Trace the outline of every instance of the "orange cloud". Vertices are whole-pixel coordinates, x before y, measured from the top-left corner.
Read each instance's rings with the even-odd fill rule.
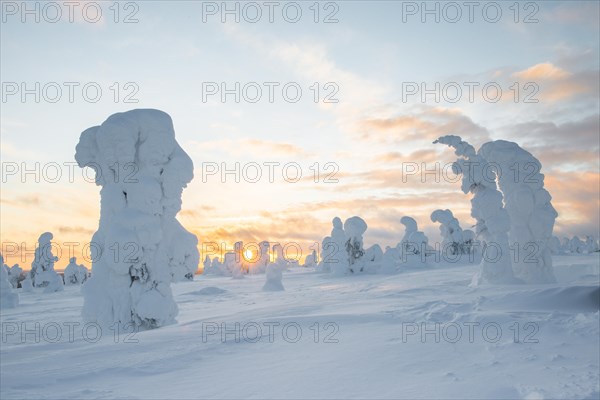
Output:
[[[562,80],[572,75],[570,73],[552,64],[552,63],[547,62],[545,63],[540,63],[521,71],[515,72],[512,76],[524,80],[530,80],[534,81],[543,80]]]
[[[421,107],[413,112],[384,118],[366,118],[359,122],[359,128],[362,132],[361,138],[367,140],[375,139],[381,142],[399,144],[411,141],[423,141],[430,142],[443,135],[460,133],[466,140],[470,139],[477,143],[482,143],[489,138],[489,133],[486,128],[476,123],[457,109],[437,107]]]

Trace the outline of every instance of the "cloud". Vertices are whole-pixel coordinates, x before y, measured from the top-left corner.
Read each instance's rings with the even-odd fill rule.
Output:
[[[540,101],[554,102],[574,97],[578,95],[585,95],[597,98],[597,94],[600,89],[599,78],[599,69],[595,68],[581,69],[575,72],[570,72],[549,62],[534,65],[524,70],[514,72],[511,76],[520,80],[521,86],[525,88],[524,84],[532,82],[538,85],[540,92],[533,95]],[[505,99],[514,99],[514,93],[506,92]]]
[[[94,231],[94,230],[77,226],[59,226],[57,229],[60,234],[66,234],[71,233],[88,235],[89,236],[93,235]]]
[[[596,113],[579,119],[558,123],[550,121],[531,121],[510,125],[502,129],[503,136],[511,138],[528,150],[535,156],[544,162],[544,167],[557,170],[566,165],[578,165],[589,168],[598,168],[600,145],[600,140],[598,134],[600,130],[600,114]]]
[[[547,23],[556,23],[570,25],[578,27],[583,26],[596,31],[600,28],[598,16],[599,12],[599,3],[594,1],[579,1],[577,2],[573,2],[555,3],[555,6],[551,7],[543,7],[542,12],[540,16],[540,20]]]
[[[597,235],[600,223],[600,173],[596,172],[581,172],[571,173],[567,172],[553,171],[552,175],[546,175],[545,180],[545,186],[552,196],[552,203],[559,214],[556,224],[557,225],[556,234],[567,235],[585,235],[592,234]]]
[[[411,112],[400,113],[384,118],[366,118],[360,122],[362,140],[375,140],[380,142],[391,143],[400,145],[407,142],[418,141],[424,141],[429,143],[443,135],[458,134],[467,140],[477,143],[482,143],[490,139],[490,135],[486,128],[476,123],[470,118],[457,109],[438,107],[421,107]]]
[[[547,62],[538,64],[524,70],[513,73],[512,76],[523,80],[559,80],[564,79],[572,75],[570,73],[560,68],[553,65],[552,63]]]
[[[198,151],[207,152],[221,151],[236,156],[252,154],[267,155],[270,157],[291,157],[289,156],[303,157],[309,154],[303,147],[290,143],[246,138],[240,139],[224,139],[205,141],[192,143]]]

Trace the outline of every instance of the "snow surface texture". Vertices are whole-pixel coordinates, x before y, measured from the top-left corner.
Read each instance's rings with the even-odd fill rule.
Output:
[[[38,240],[38,245],[34,254],[34,261],[32,262],[31,269],[25,281],[30,281],[24,284],[28,287],[44,288],[44,292],[49,293],[63,290],[63,279],[54,269],[54,265],[58,258],[52,252],[52,246],[51,242],[53,235],[49,232],[42,233]]]
[[[106,326],[116,322],[123,324],[131,323],[148,329],[173,323],[178,312],[169,283],[184,280],[192,280],[199,263],[196,237],[184,229],[175,217],[181,208],[182,189],[193,179],[193,162],[176,141],[172,121],[168,114],[158,110],[140,109],[112,115],[100,126],[95,126],[84,131],[76,148],[75,159],[80,167],[88,166],[96,170],[96,183],[101,186],[101,206],[99,227],[92,239],[92,276],[82,287],[84,297],[83,318]]]
[[[558,283],[545,285],[485,285],[469,288],[470,279],[481,268],[475,264],[436,264],[433,270],[410,270],[394,275],[357,274],[346,280],[300,268],[292,268],[284,274],[285,292],[262,292],[265,275],[248,275],[243,281],[219,276],[196,276],[196,280],[173,285],[173,292],[180,309],[177,324],[131,334],[104,330],[98,341],[93,326],[85,333],[80,314],[83,299],[77,285],[50,296],[39,293],[21,293],[18,308],[1,310],[0,321],[4,327],[17,329],[0,345],[0,399],[237,399],[350,399],[597,399],[600,394],[598,301],[599,259],[597,254],[556,256],[553,264]],[[37,342],[31,333],[23,341],[20,330],[23,323],[31,330],[37,321],[48,333]],[[61,339],[51,343],[54,336],[53,323],[63,328]],[[68,325],[78,322],[70,341]],[[302,329],[297,340],[295,324]],[[474,327],[470,341],[469,326]],[[503,332],[496,334],[497,325]]]
[[[462,175],[461,189],[466,194],[470,192],[474,195],[471,200],[471,214],[476,220],[476,234],[483,239],[484,245],[495,247],[497,257],[485,257],[481,263],[481,270],[474,283],[486,283],[499,284],[515,282],[510,255],[508,233],[510,229],[510,220],[509,215],[503,204],[503,194],[496,188],[496,182],[485,178],[484,171],[490,170],[490,166],[483,156],[475,151],[474,147],[457,136],[450,135],[441,137],[433,143],[445,144],[455,149],[455,154],[460,157],[453,165],[453,173]]]
[[[8,267],[4,263],[4,259],[1,253],[0,256],[0,309],[7,308],[13,308],[17,306],[19,302],[19,296],[17,292],[13,291],[13,287],[9,280]]]

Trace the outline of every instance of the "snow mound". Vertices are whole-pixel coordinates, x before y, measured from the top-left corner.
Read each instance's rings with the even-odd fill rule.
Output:
[[[216,287],[210,286],[211,287],[206,287],[201,289],[197,291],[185,293],[187,295],[188,295],[211,296],[224,294],[227,293],[227,290]]]
[[[596,286],[580,285],[574,286],[545,288],[541,288],[525,291],[515,292],[482,302],[482,305],[486,308],[501,308],[513,310],[565,311],[584,312],[594,312],[600,310],[600,287]]]
[[[282,265],[274,263],[275,264],[269,264],[266,269],[266,280],[264,285],[262,289],[264,291],[281,291],[285,290],[282,281],[282,272],[283,268]]]

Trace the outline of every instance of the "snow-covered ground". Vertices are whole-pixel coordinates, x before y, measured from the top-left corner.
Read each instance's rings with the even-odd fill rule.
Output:
[[[535,285],[468,286],[479,267],[471,265],[445,265],[433,269],[408,271],[395,275],[368,275],[333,277],[298,268],[283,273],[284,291],[262,292],[265,275],[253,275],[240,279],[198,275],[194,281],[172,285],[179,312],[177,324],[152,330],[115,336],[114,330],[104,330],[98,342],[96,325],[83,326],[81,318],[83,299],[79,287],[71,286],[59,293],[20,293],[19,307],[1,311],[2,334],[0,398],[59,398],[64,399],[97,398],[153,399],[220,398],[599,398],[599,341],[600,263],[599,254],[553,257],[558,284]]]

